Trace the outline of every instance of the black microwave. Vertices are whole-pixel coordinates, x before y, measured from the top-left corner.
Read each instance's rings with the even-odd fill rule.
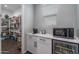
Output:
[[[68,38],[74,38],[74,28],[53,28],[53,36],[61,37]]]

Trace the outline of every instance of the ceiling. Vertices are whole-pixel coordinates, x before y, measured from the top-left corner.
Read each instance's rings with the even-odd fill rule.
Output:
[[[2,3],[1,7],[2,11],[3,12],[7,11],[5,12],[11,12],[12,13],[21,8],[21,4],[6,4],[7,6],[6,8],[4,3],[3,5]]]

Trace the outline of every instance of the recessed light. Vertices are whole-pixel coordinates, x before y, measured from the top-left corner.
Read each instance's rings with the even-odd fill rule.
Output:
[[[3,6],[7,8],[9,6],[5,5]]]

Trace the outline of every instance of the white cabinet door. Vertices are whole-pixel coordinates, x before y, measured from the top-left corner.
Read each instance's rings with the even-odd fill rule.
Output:
[[[38,44],[36,45],[38,45],[37,52],[39,54],[51,54],[52,52],[51,44],[52,46],[51,41],[51,39],[41,38],[38,40]]]
[[[39,38],[34,36],[28,35],[27,38],[27,51],[31,51],[29,52],[36,54],[37,52],[37,38]]]
[[[30,35],[28,35],[27,38],[27,50],[31,52],[31,53],[38,54],[51,54],[52,53],[52,49],[51,46],[52,45],[51,41],[52,43],[51,39],[44,38],[32,36]]]
[[[38,45],[37,47],[38,44],[37,39],[38,41],[39,37],[34,37],[36,36],[32,37],[33,41],[33,50],[34,48],[33,53],[36,54],[37,52]]]

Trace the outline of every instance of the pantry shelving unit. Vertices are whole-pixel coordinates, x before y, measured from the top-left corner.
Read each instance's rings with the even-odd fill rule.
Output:
[[[10,32],[13,32],[14,35],[18,37],[16,39],[19,41],[21,41],[21,16],[15,16],[11,18],[13,19],[10,20]]]
[[[1,38],[4,39],[10,38],[8,37],[12,35],[14,38],[14,40],[21,41],[21,16],[14,16],[12,17],[10,19],[10,17],[6,19],[4,18],[1,19],[1,27],[0,25],[1,29],[2,27]]]
[[[0,25],[1,29],[1,37],[3,41],[5,39],[8,38],[9,32],[9,22],[10,18],[6,18],[5,15],[2,19],[1,17],[1,27]],[[7,14],[7,16],[8,16],[8,15]]]

